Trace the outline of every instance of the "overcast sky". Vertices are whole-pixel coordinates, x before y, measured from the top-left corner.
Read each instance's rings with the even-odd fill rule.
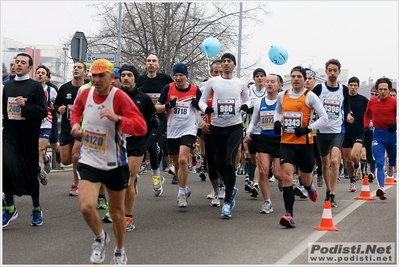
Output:
[[[356,76],[362,81],[386,76],[398,80],[398,23],[399,3],[391,1],[268,1],[269,16],[264,17],[262,25],[247,27],[243,29],[243,33],[253,33],[252,38],[243,40],[242,63],[254,62],[259,57],[261,62],[255,67],[262,67],[269,73],[273,72],[283,75],[287,74],[296,65],[307,67],[311,65],[313,69],[323,68],[326,61],[332,58],[340,60],[343,69],[349,69],[349,77]],[[86,36],[92,36],[100,27],[100,23],[92,19],[96,10],[88,5],[99,1],[48,1],[44,2],[36,1],[1,1],[1,31],[2,37],[6,37],[22,43],[34,45],[60,45],[71,38],[76,31],[83,31]],[[279,45],[285,47],[289,53],[287,63],[281,66],[274,65],[267,57],[270,45]],[[249,4],[244,1],[244,8]],[[229,52],[237,53],[237,50]]]

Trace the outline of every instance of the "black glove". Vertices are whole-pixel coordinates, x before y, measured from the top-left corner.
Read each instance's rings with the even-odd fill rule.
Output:
[[[395,123],[391,124],[389,124],[388,127],[388,131],[391,133],[395,132],[397,129],[397,124]]]
[[[253,114],[254,108],[255,107],[250,107],[252,108],[247,108],[249,109],[245,112],[248,114]]]
[[[165,108],[168,109],[172,108],[176,106],[176,97],[175,99],[168,101],[170,102],[165,103]]]
[[[192,99],[191,103],[194,108],[198,110],[200,110],[199,103],[197,99],[193,98]]]
[[[249,111],[248,110],[248,106],[246,104],[242,104],[244,105],[241,105],[240,110],[244,111],[245,112]]]
[[[159,126],[159,122],[160,122],[158,117],[155,113],[150,119],[149,126],[152,128],[158,128]]]
[[[368,127],[364,129],[364,135],[369,137],[372,136],[373,132],[371,128]]]
[[[211,107],[207,107],[205,111],[205,114],[209,114],[214,113],[214,109]]]
[[[310,132],[312,132],[310,131],[312,130],[307,127],[296,127],[295,130],[295,134],[297,137],[298,138]]]
[[[274,121],[274,133],[277,135],[281,135],[281,128],[282,126],[280,121],[276,121],[275,123]]]

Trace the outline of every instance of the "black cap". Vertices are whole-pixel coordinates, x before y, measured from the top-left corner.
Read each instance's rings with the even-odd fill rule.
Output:
[[[294,67],[291,71],[290,74],[292,74],[292,72],[297,71],[301,72],[305,80],[306,80],[306,71],[303,67],[299,66]]]
[[[254,70],[253,74],[253,78],[256,78],[254,77],[258,74],[263,74],[264,76],[268,76],[267,75],[264,69],[260,68],[258,68]]]
[[[226,53],[222,55],[221,60],[222,61],[226,58],[228,58],[232,60],[235,65],[236,65],[236,59],[234,55],[230,53]]]

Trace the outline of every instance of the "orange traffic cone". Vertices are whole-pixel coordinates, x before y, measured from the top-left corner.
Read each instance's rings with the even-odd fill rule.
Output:
[[[324,208],[321,221],[320,226],[316,226],[315,229],[321,231],[338,231],[338,228],[333,225],[332,215],[331,210],[331,205],[329,200],[326,200],[324,204]]]
[[[368,179],[367,177],[363,179],[363,183],[361,189],[360,195],[359,196],[354,198],[356,200],[376,200],[376,198],[371,197],[369,184]]]
[[[387,185],[391,185],[396,186],[396,183],[393,177],[389,177],[387,176],[384,184]]]

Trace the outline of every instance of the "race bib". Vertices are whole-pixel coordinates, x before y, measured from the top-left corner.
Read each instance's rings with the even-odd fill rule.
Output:
[[[158,93],[149,93],[146,95],[150,96],[150,97],[154,104],[155,105],[158,101],[160,94]]]
[[[274,110],[266,110],[264,111],[260,111],[260,125],[262,130],[273,130],[274,126]]]
[[[26,118],[21,116],[22,112],[22,107],[18,105],[18,104],[15,97],[8,97],[7,106],[7,110],[8,118],[11,120],[26,120]]]
[[[297,127],[301,127],[302,125],[302,112],[286,112],[285,111],[283,120],[284,132],[289,133],[295,133],[295,128]]]
[[[174,119],[179,120],[186,120],[189,118],[190,112],[190,104],[192,103],[184,102],[176,102],[176,105],[171,112],[172,112],[173,116]]]
[[[340,112],[340,106],[341,102],[339,100],[325,99],[324,98],[323,105],[324,109],[325,109],[329,119],[335,119],[339,118]]]
[[[234,117],[235,115],[235,100],[233,99],[218,99],[217,101],[217,105],[218,117],[223,118],[227,118]]]
[[[101,154],[106,154],[106,146],[108,129],[106,128],[101,127],[93,125],[90,125],[86,124],[84,129],[83,140],[82,138],[83,144],[83,149],[84,149],[89,152]]]

